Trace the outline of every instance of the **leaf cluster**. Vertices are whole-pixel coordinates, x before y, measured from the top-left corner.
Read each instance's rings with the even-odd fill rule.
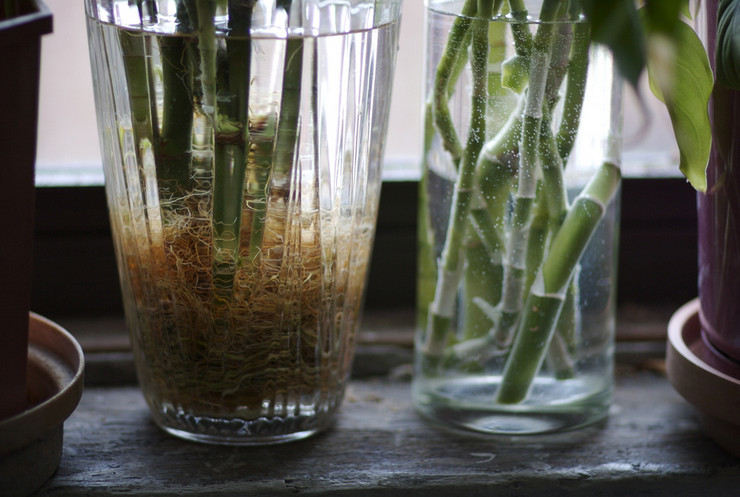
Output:
[[[592,39],[609,47],[614,55],[617,68],[628,83],[635,88],[643,72],[647,69],[652,92],[665,104],[671,119],[680,154],[680,169],[695,188],[701,191],[706,189],[706,167],[711,146],[711,127],[708,115],[708,104],[714,84],[714,79],[705,49],[695,32],[684,22],[690,15],[688,0],[644,0],[640,7],[632,0],[582,0],[583,11],[591,23]],[[726,11],[737,11],[738,0],[727,0],[724,4],[734,3],[734,10],[727,6]],[[731,43],[725,43],[732,48],[736,45],[732,36]],[[725,25],[730,25],[733,21],[725,20]]]

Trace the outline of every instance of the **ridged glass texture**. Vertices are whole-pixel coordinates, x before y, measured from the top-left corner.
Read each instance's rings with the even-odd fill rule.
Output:
[[[381,167],[400,17],[400,1],[295,1],[288,12],[281,6],[291,2],[257,1],[252,11],[237,10],[250,2],[234,2],[234,11],[219,1],[209,28],[204,28],[204,2],[143,1],[140,10],[129,0],[87,0],[90,49],[107,194],[125,308],[141,387],[157,424],[177,436],[206,442],[230,444],[264,444],[302,438],[327,427],[341,402],[352,361],[374,231],[381,183]]]

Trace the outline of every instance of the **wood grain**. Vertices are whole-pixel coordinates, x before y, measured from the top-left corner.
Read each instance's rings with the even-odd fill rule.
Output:
[[[353,381],[333,430],[298,443],[260,448],[213,447],[174,439],[157,428],[150,420],[145,403],[136,387],[88,388],[79,407],[65,425],[65,451],[58,471],[37,496],[158,495],[262,496],[275,495],[388,496],[509,496],[546,495],[551,496],[736,495],[740,484],[740,460],[730,457],[704,436],[694,410],[674,392],[663,375],[626,366],[619,371],[614,409],[605,425],[564,435],[513,440],[479,437],[436,429],[425,422],[412,410],[409,382],[385,377]]]

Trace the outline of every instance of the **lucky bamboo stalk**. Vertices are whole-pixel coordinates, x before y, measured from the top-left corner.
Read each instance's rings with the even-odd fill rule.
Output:
[[[565,162],[568,158],[573,146],[579,125],[585,91],[587,71],[589,63],[588,52],[590,45],[590,28],[587,22],[573,25],[573,37],[568,68],[568,73],[563,108],[564,115],[556,137],[559,154]]]
[[[160,38],[159,48],[162,61],[162,75],[163,97],[162,124],[157,154],[157,179],[160,189],[169,190],[171,195],[175,196],[187,190],[191,183],[192,140],[193,128],[193,60],[187,40],[184,36],[168,36]],[[187,33],[193,29],[185,4],[181,2],[176,6],[177,33]]]
[[[304,41],[299,37],[287,39],[285,43],[284,68],[279,112],[270,173],[268,183],[269,191],[265,213],[271,221],[269,236],[274,239],[281,240],[285,237],[285,224],[288,213],[289,195],[291,184],[291,177],[295,163],[297,151],[298,129],[301,100],[304,48]],[[268,226],[261,227],[263,240],[267,235]],[[272,259],[271,255],[267,253],[262,253],[263,258]]]
[[[567,289],[582,255],[605,210],[618,188],[621,174],[618,165],[606,162],[575,200],[552,244],[527,300],[513,347],[505,368],[496,401],[503,404],[519,403],[526,397],[533,380],[541,365],[550,342],[567,293]]]
[[[251,70],[251,44],[249,36],[253,4],[231,1],[228,6],[230,36],[226,41],[225,65],[220,72],[227,72],[221,80],[225,83],[219,91],[217,122],[214,139],[213,218],[215,248],[213,269],[214,307],[220,313],[226,313],[233,290],[234,276],[240,263],[239,255],[244,193],[250,142],[249,127],[249,85]]]
[[[460,17],[456,19],[451,29],[445,50],[436,72],[434,94],[433,114],[435,123],[445,147],[451,155],[454,164],[458,165],[463,153],[463,148],[455,129],[449,109],[448,102],[449,88],[460,62],[463,58],[465,43],[472,20],[472,16],[476,16],[478,5],[478,0],[466,0]]]
[[[430,307],[430,313],[425,351],[429,358],[441,357],[443,350],[442,346],[448,331],[453,311],[451,295],[454,295],[461,275],[462,263],[461,255],[468,216],[475,193],[474,189],[476,164],[485,137],[487,93],[488,34],[487,20],[493,13],[493,0],[478,0],[477,7],[479,18],[473,19],[470,27],[472,31],[471,44],[473,48],[471,56],[471,66],[473,74],[473,86],[471,100],[471,124],[465,152],[461,158],[461,162],[452,202],[452,208],[445,246],[442,253],[435,297]]]
[[[504,279],[502,301],[502,318],[496,332],[496,341],[507,346],[512,338],[525,296],[526,264],[527,244],[529,237],[530,218],[536,195],[539,139],[545,99],[555,27],[551,21],[557,18],[562,3],[558,0],[544,0],[540,17],[543,24],[539,25],[530,54],[529,81],[524,109],[519,154],[518,187],[514,200],[512,230],[508,241],[504,263]]]

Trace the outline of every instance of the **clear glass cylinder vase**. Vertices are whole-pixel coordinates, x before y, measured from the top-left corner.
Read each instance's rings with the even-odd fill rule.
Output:
[[[381,186],[381,165],[400,20],[401,0],[172,1],[86,0],[89,40],[107,195],[125,309],[141,388],[157,424],[174,435],[198,441],[228,444],[266,444],[302,438],[327,427],[341,402],[353,358]]]
[[[413,399],[419,413],[448,427],[504,435],[542,434],[575,429],[606,418],[613,389],[613,354],[620,176],[621,88],[609,50],[590,43],[588,22],[565,1],[494,2],[427,0],[425,131],[422,177],[420,186],[417,326]],[[502,10],[479,12],[487,4]]]

